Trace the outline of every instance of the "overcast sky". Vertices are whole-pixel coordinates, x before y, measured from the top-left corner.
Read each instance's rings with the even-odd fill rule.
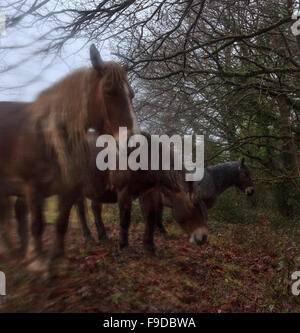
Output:
[[[54,56],[52,53],[45,56],[30,56],[43,45],[43,41],[34,44],[33,41],[47,31],[47,27],[44,27],[39,24],[25,29],[21,28],[15,29],[15,28],[7,30],[5,36],[0,36],[0,48],[27,44],[31,45],[29,47],[5,50],[0,50],[0,100],[21,101],[32,101],[38,93],[49,85],[77,68],[90,65],[89,56],[89,44],[85,46],[86,41],[82,39],[71,40],[64,48],[61,56]],[[110,58],[110,53],[108,47],[101,46],[101,54],[105,61]],[[16,68],[8,69],[15,64],[19,64]]]

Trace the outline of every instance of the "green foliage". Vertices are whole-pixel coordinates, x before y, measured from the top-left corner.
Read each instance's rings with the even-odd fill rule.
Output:
[[[142,216],[141,208],[140,207],[139,200],[136,200],[132,202],[131,215],[131,223],[134,225],[136,225],[140,223]]]
[[[235,223],[245,224],[249,224],[253,223],[257,220],[258,214],[256,207],[255,209],[256,202],[255,198],[249,198],[244,195],[240,190],[233,188],[228,190],[222,195],[220,196],[216,205],[209,213],[210,217],[220,222],[225,223],[230,223],[237,224]]]
[[[173,223],[173,218],[172,214],[171,209],[168,208],[164,208],[163,212],[163,216],[162,217],[165,224],[168,224]]]
[[[300,222],[298,217],[290,218],[284,217],[279,214],[277,208],[277,204],[272,191],[272,186],[258,185],[255,190],[255,193],[253,197],[248,197],[242,192],[236,188],[232,188],[228,190],[220,196],[215,207],[209,212],[210,219],[214,219],[220,223],[245,224],[257,224],[270,225],[271,227],[283,229],[290,229],[300,226]],[[300,214],[296,209],[296,217]]]

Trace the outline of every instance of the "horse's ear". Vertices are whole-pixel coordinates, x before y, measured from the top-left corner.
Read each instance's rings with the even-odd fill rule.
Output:
[[[91,62],[94,68],[98,70],[98,71],[102,69],[104,65],[104,62],[102,58],[101,57],[99,52],[94,44],[93,43],[90,47],[90,56]]]
[[[245,162],[245,158],[244,156],[241,160],[241,161],[240,165],[243,166],[244,166]]]

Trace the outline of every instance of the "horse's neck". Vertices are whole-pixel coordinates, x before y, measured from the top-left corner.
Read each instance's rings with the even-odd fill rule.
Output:
[[[208,169],[213,179],[217,193],[217,195],[219,195],[232,186],[234,186],[236,183],[238,175],[238,171],[237,167],[233,164],[224,163]]]

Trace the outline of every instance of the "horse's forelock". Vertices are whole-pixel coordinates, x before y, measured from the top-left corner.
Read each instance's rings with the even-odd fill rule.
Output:
[[[126,83],[128,86],[127,74],[123,67],[121,66],[117,63],[113,61],[108,61],[110,62],[105,62],[105,64],[103,76],[104,84],[107,86],[112,87],[116,85],[117,84],[121,84]]]

